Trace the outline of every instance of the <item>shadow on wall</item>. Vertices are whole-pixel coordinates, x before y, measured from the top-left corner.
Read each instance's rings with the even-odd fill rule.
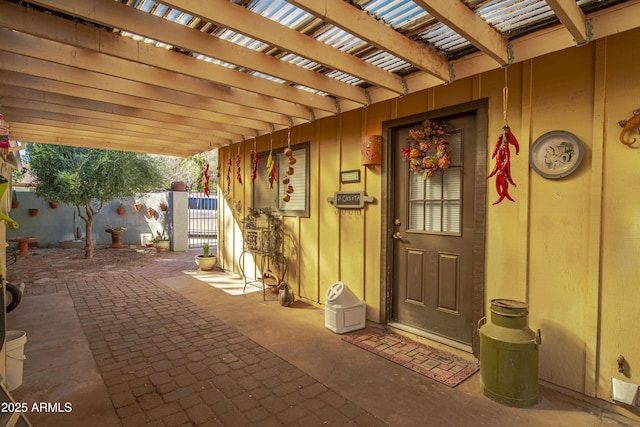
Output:
[[[7,240],[16,237],[37,237],[39,247],[58,247],[61,241],[75,240],[76,228],[80,227],[81,239],[84,240],[86,227],[85,222],[77,216],[76,206],[59,204],[55,209],[49,203],[37,197],[31,192],[17,192],[19,207],[11,209],[9,216],[20,224],[17,230],[7,229]],[[120,227],[124,227],[128,229],[122,236],[122,243],[128,245],[142,245],[142,235],[154,235],[165,230],[165,224],[166,212],[161,209],[161,204],[168,204],[168,194],[164,192],[144,194],[140,199],[128,198],[122,200],[123,214],[118,213],[120,199],[105,204],[100,212],[95,218],[92,230],[92,235],[96,245],[106,245],[111,243],[111,234],[107,233],[104,229]],[[136,210],[134,205],[137,200],[141,202],[140,210]],[[37,209],[38,213],[34,217],[30,213],[30,209]]]
[[[594,382],[593,374],[589,372],[589,378],[585,378],[586,364],[585,343],[559,323],[544,321],[539,327],[541,331],[542,342],[539,348],[539,379],[560,385],[571,390],[584,394],[585,390],[585,384]]]
[[[287,275],[284,279],[291,285],[294,278],[296,282],[299,282],[300,272],[298,269],[300,261],[299,256],[299,251],[297,245],[297,240],[293,236],[286,225],[286,220],[283,224],[284,244],[284,254],[287,264],[286,271]],[[300,287],[298,284],[296,291],[297,294],[300,294]]]

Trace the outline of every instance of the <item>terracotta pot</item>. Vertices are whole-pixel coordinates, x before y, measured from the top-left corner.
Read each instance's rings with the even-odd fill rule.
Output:
[[[58,203],[54,202],[49,202],[50,207],[54,209],[58,208]]]
[[[117,212],[119,215],[123,215],[124,213],[124,209],[123,207],[119,207],[118,209],[117,207]]]
[[[180,192],[186,191],[186,185],[184,182],[180,181],[173,181],[171,185],[171,190],[174,191],[182,191]]]
[[[12,201],[11,207],[14,208],[14,209],[19,207],[19,201]]]
[[[160,207],[161,211],[165,212],[167,209],[167,205],[165,204],[161,204]]]
[[[134,208],[136,211],[140,211],[140,210],[142,206],[142,204],[140,203],[136,203],[134,204]]]
[[[149,207],[148,212],[150,216],[154,216],[155,214],[155,209],[151,208],[150,209]]]
[[[29,210],[29,215],[32,216],[36,216],[38,213],[38,209],[32,209],[34,208],[30,209]]]

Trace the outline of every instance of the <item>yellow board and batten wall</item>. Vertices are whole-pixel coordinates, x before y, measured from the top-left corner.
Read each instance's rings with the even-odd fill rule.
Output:
[[[637,326],[637,310],[640,305],[640,263],[637,259],[640,247],[640,192],[636,191],[640,173],[640,142],[633,149],[620,143],[618,121],[629,117],[640,105],[639,29],[577,47],[518,63],[508,68],[508,121],[521,144],[520,155],[512,157],[512,172],[518,186],[510,191],[516,201],[487,207],[485,303],[494,298],[511,298],[530,302],[530,327],[542,330],[539,378],[572,391],[609,400],[611,376],[640,384],[640,343]],[[484,98],[489,99],[488,152],[492,150],[503,123],[503,102],[504,70],[496,70],[360,109],[291,129],[292,144],[310,140],[310,218],[285,217],[287,253],[291,263],[287,279],[298,297],[315,304],[323,304],[326,290],[334,281],[341,280],[367,302],[367,319],[380,323],[382,281],[379,255],[385,238],[381,234],[383,166],[366,167],[360,166],[360,142],[362,135],[381,134],[384,121]],[[558,180],[545,179],[529,169],[528,154],[530,146],[540,135],[553,130],[572,131],[585,145],[583,163],[573,174]],[[223,268],[235,271],[242,244],[237,221],[251,204],[250,172],[252,144],[245,143],[241,149],[244,184],[237,183],[233,170],[229,200],[241,202],[242,210],[234,216],[229,206],[224,208],[220,247]],[[339,211],[325,200],[338,190],[363,190],[377,201],[359,212]],[[237,153],[237,145],[221,150],[221,190],[226,190],[226,161]],[[361,169],[361,183],[340,184],[339,171]],[[618,374],[616,360],[621,353],[626,359],[626,376]],[[286,144],[286,132],[275,132],[274,148]],[[268,150],[268,135],[257,140],[259,152]],[[497,196],[492,182],[488,186],[487,200],[490,204]]]

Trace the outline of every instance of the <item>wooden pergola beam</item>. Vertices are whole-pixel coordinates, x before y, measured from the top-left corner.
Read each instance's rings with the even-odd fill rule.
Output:
[[[445,82],[450,81],[450,74],[447,60],[443,56],[439,55],[425,45],[414,41],[402,35],[388,26],[342,0],[291,0],[289,2],[310,13],[368,42],[373,45],[402,59],[413,65],[417,68],[430,74]]]
[[[210,150],[212,147],[191,147],[177,146],[169,147],[165,145],[153,144],[153,141],[135,141],[118,138],[103,136],[99,134],[87,134],[71,133],[67,131],[35,124],[25,124],[20,122],[12,123],[12,128],[9,139],[24,142],[35,142],[47,144],[74,146],[81,147],[150,153],[183,157],[199,153]]]
[[[187,0],[169,0],[162,3],[237,32],[264,42],[271,45],[359,78],[370,83],[402,95],[405,91],[400,77],[349,54],[273,21],[250,11],[227,0],[211,0],[204,2],[198,2]]]
[[[587,34],[586,21],[585,15],[575,1],[569,0],[548,0],[546,1],[560,21],[567,29],[574,38],[578,46],[589,41],[590,34]]]
[[[19,74],[36,77],[66,84],[49,87],[41,85],[40,89],[54,91],[54,87],[65,89],[63,93],[73,96],[81,96],[93,99],[157,111],[167,112],[177,115],[197,118],[215,123],[219,123],[229,130],[237,129],[236,134],[241,135],[251,134],[257,129],[267,133],[270,129],[269,123],[260,121],[250,118],[241,118],[215,112],[205,108],[214,101],[203,100],[194,95],[186,94],[87,71],[82,69],[54,64],[5,52],[0,52],[0,70],[4,69]],[[77,82],[82,82],[81,86],[77,86]]]
[[[442,23],[446,25],[496,61],[502,66],[508,65],[510,61],[507,50],[507,40],[475,13],[463,2],[459,0],[414,0],[414,2],[420,6],[432,16]]]

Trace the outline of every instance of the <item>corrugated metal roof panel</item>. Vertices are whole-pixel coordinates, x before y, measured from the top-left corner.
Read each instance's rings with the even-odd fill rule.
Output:
[[[391,54],[373,46],[343,29],[325,22],[302,9],[283,0],[231,0],[247,9],[292,29],[303,31],[318,40],[337,49],[354,55],[385,70],[403,75],[416,69],[411,64]],[[454,58],[461,53],[467,54],[477,49],[467,40],[446,25],[437,21],[427,12],[411,0],[346,0],[355,7],[359,8],[403,34],[422,42],[449,58]],[[183,25],[188,25],[205,29],[214,36],[253,50],[263,52],[306,69],[322,72],[331,78],[357,85],[365,85],[363,81],[340,71],[334,71],[305,57],[284,51],[261,41],[195,18],[191,15],[151,0],[134,1],[135,8]],[[508,38],[515,37],[543,25],[549,25],[558,21],[554,13],[544,0],[494,0],[480,1],[466,0],[476,14]],[[606,4],[619,3],[625,0],[577,0],[578,5],[584,9],[602,8]],[[194,57],[225,67],[238,68],[234,65],[194,52]],[[123,32],[125,36],[133,37],[166,49],[171,46]],[[255,76],[282,81],[257,72],[251,72]]]

